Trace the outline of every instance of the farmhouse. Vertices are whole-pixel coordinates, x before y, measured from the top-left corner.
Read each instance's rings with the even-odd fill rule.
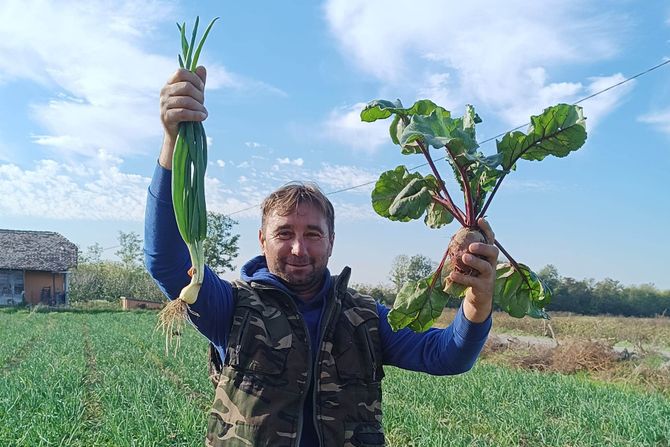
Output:
[[[31,305],[40,304],[52,305],[67,304],[68,280],[70,269],[76,266],[77,260],[77,246],[56,232],[11,230],[0,229],[0,305],[12,305],[24,302]]]

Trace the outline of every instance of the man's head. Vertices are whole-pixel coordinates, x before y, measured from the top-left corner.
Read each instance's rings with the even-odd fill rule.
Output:
[[[262,203],[262,225],[259,231],[259,240],[270,271],[281,278],[294,288],[298,290],[310,291],[320,285],[332,250],[334,239],[334,210],[331,203],[314,183],[290,183],[270,194]]]

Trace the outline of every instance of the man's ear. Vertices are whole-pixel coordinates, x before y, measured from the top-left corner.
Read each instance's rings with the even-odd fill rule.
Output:
[[[332,252],[334,244],[335,237],[335,233],[332,233],[329,238],[330,242],[330,246],[328,256],[329,258],[332,254]]]
[[[261,229],[258,230],[258,237],[261,250],[264,255],[265,253],[265,237],[261,227]]]

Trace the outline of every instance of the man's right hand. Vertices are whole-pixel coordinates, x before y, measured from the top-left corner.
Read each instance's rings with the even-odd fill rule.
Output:
[[[207,111],[204,105],[204,91],[206,79],[206,69],[202,66],[198,66],[195,73],[185,69],[179,69],[172,75],[160,92],[160,116],[164,131],[164,140],[159,160],[159,164],[167,169],[172,169],[172,156],[179,129],[179,123],[186,121],[204,121],[207,117]]]

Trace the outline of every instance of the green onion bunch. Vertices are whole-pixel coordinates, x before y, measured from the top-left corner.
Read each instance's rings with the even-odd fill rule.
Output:
[[[183,289],[179,298],[183,300],[188,304],[195,302],[204,274],[204,243],[207,233],[207,214],[206,209],[204,180],[207,163],[207,145],[206,134],[202,122],[181,122],[179,128],[178,136],[173,153],[172,192],[173,204],[178,228],[181,236],[188,247],[192,263],[192,269],[188,272],[191,276],[191,283]],[[205,41],[216,19],[211,21],[194,52],[196,38],[199,21],[199,16],[195,22],[190,43],[186,40],[186,24],[177,25],[180,31],[183,56],[178,56],[180,67],[195,72],[199,56]]]
[[[159,323],[166,335],[166,350],[174,333],[179,333],[178,329],[191,311],[187,305],[195,303],[204,277],[204,267],[205,261],[204,244],[207,234],[207,217],[204,180],[207,163],[207,143],[205,131],[202,122],[189,121],[180,123],[172,160],[172,197],[175,216],[179,232],[188,248],[192,266],[188,272],[191,277],[190,283],[182,289],[178,298],[172,301],[164,308],[159,317]],[[181,37],[182,55],[178,56],[180,67],[195,72],[202,47],[214,23],[218,18],[213,19],[207,27],[196,49],[195,44],[199,21],[197,16],[189,44],[186,37],[186,24],[177,24]]]

